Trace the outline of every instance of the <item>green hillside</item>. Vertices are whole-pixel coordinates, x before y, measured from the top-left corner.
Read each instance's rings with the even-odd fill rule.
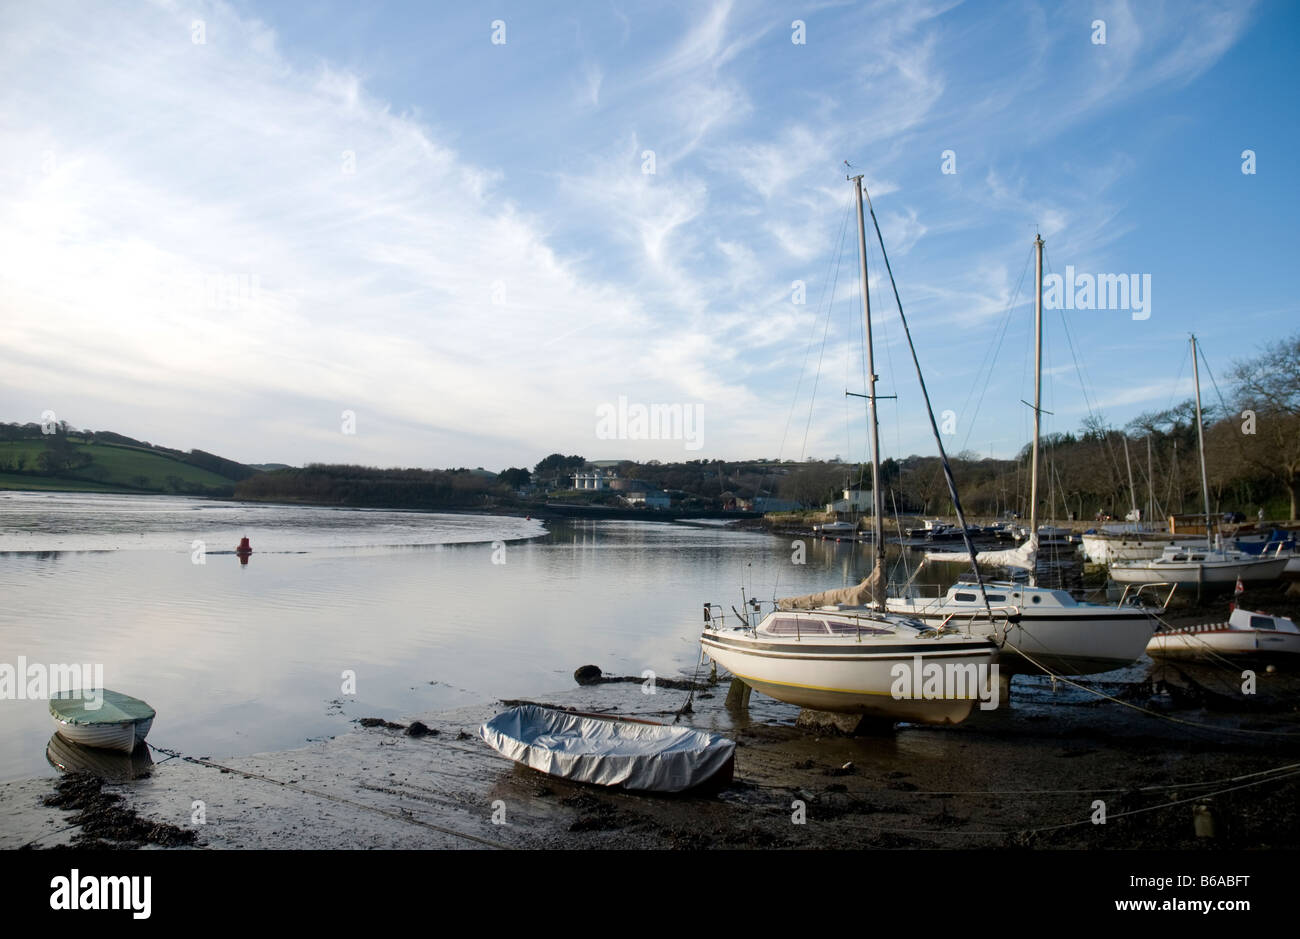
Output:
[[[205,495],[231,495],[236,482],[255,471],[195,450],[188,454],[161,448],[115,443],[69,434],[37,438],[0,440],[0,489],[31,489],[54,490],[181,493]],[[192,460],[222,467],[227,475],[196,465]]]

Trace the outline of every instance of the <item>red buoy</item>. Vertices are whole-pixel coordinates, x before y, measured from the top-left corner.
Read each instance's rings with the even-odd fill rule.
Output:
[[[237,554],[251,554],[252,550],[250,545],[250,541],[248,537],[242,537],[240,543],[235,552]]]

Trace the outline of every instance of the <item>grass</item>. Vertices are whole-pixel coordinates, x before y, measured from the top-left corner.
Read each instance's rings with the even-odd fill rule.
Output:
[[[52,476],[19,474],[12,471],[0,471],[0,488],[78,491],[170,491],[168,477],[207,488],[229,490],[235,482],[209,471],[149,450],[112,444],[87,444],[73,442],[72,446],[91,455],[92,461],[89,466]],[[37,457],[45,448],[39,440],[0,441],[0,466],[16,467],[16,459],[20,454],[26,457],[26,470],[35,470]]]

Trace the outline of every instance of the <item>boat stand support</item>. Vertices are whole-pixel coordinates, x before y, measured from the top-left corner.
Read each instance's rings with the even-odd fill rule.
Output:
[[[836,732],[851,736],[872,736],[893,735],[896,723],[889,719],[856,714],[833,712],[804,708],[800,712],[795,725],[806,730]]]
[[[730,710],[737,709],[744,710],[748,709],[752,688],[739,678],[733,677],[725,701],[725,707]]]

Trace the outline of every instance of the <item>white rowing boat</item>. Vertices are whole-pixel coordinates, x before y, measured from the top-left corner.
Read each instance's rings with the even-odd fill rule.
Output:
[[[54,719],[56,732],[67,741],[83,746],[107,749],[130,753],[145,740],[151,728],[156,712],[145,701],[107,689],[92,689],[58,692],[51,696],[49,710]]]
[[[573,781],[633,790],[672,793],[727,784],[733,777],[735,742],[721,736],[699,730],[613,716],[571,712],[524,704],[499,714],[479,728],[479,735],[498,752],[517,763],[550,775]]]

